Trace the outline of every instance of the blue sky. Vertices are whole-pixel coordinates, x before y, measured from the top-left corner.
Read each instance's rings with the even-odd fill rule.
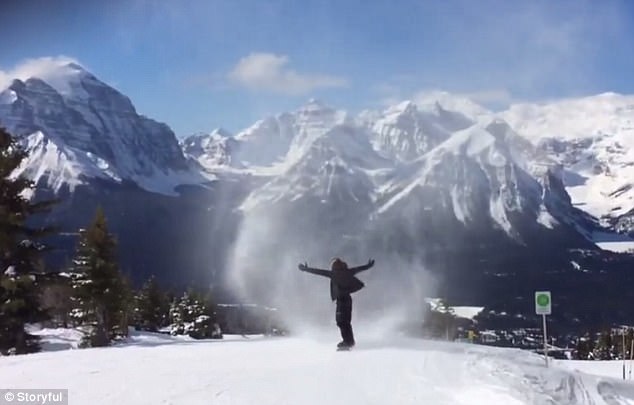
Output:
[[[167,123],[181,136],[221,126],[235,132],[270,114],[294,109],[313,96],[332,105],[353,111],[379,107],[398,100],[415,99],[421,92],[440,89],[467,95],[486,105],[500,108],[512,102],[545,100],[606,92],[634,93],[634,2],[613,0],[536,1],[472,0],[417,1],[411,0],[342,0],[304,1],[286,0],[126,1],[4,0],[0,5],[0,73],[12,74],[28,59],[63,56],[74,58],[97,76],[130,97],[140,113]]]

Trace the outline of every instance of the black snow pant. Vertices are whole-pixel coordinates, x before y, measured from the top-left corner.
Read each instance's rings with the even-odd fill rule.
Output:
[[[336,298],[336,323],[340,330],[343,341],[347,344],[352,345],[355,343],[351,324],[352,304],[352,300],[350,295],[345,295]]]

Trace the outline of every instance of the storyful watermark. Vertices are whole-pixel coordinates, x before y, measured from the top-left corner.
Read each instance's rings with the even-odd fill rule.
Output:
[[[68,389],[0,389],[0,405],[13,405],[17,404],[22,405],[68,405]]]

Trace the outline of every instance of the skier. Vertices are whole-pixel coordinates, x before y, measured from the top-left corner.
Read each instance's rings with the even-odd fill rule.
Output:
[[[340,330],[341,334],[343,340],[336,346],[343,350],[353,347],[355,343],[351,322],[352,304],[351,294],[358,291],[364,287],[364,283],[355,276],[359,272],[369,269],[374,265],[374,260],[370,259],[366,265],[349,268],[345,262],[339,258],[334,258],[331,263],[331,271],[308,267],[308,263],[299,264],[299,269],[306,272],[330,278],[330,289],[331,299],[336,302],[336,323]]]

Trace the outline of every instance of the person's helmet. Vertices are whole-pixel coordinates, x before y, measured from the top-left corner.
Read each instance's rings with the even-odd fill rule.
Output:
[[[342,260],[339,258],[334,258],[331,262],[331,269],[332,271],[345,270],[348,268],[347,263]]]

